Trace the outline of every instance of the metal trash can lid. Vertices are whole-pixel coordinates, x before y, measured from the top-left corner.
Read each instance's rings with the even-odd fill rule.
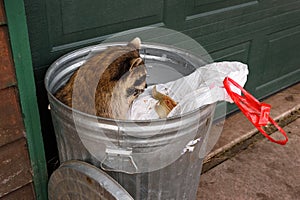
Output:
[[[48,186],[48,194],[49,200],[81,199],[85,199],[88,200],[92,199],[111,200],[134,200],[127,191],[106,173],[100,169],[92,165],[81,161],[73,160],[65,162],[51,175]]]

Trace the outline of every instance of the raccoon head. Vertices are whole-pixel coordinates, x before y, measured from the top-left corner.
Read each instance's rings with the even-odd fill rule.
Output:
[[[112,64],[114,68],[111,72],[111,76],[112,80],[115,84],[113,88],[111,102],[111,107],[112,113],[115,118],[125,118],[125,117],[130,106],[134,99],[138,98],[138,95],[142,93],[146,87],[146,77],[147,73],[145,64],[143,60],[140,56],[139,51],[141,44],[140,38],[136,38],[130,42],[125,46],[122,47],[122,55],[117,58]]]
[[[140,56],[139,51],[141,44],[141,40],[137,37],[127,44],[127,48],[132,48],[133,50],[128,52],[121,57],[125,57],[124,62],[120,62],[120,64],[118,64],[119,70],[119,74],[114,78],[117,78],[118,82],[117,87],[118,89],[122,89],[123,97],[127,98],[127,102],[130,104],[137,96],[143,92],[147,85],[146,84],[146,77],[147,73],[145,64],[143,60]]]

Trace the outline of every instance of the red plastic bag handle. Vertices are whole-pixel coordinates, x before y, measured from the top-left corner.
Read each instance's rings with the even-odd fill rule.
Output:
[[[226,77],[223,82],[225,88],[228,94],[234,102],[244,114],[248,119],[266,138],[275,143],[279,144],[284,145],[287,143],[288,139],[287,135],[283,129],[269,116],[271,107],[269,104],[263,103],[260,102],[249,93],[237,83],[230,78]],[[265,132],[262,127],[263,126],[267,125],[268,122],[272,123],[282,134],[285,138],[284,140],[276,140],[274,139]],[[240,89],[244,96],[241,96],[231,90],[231,85],[233,85],[239,89]]]

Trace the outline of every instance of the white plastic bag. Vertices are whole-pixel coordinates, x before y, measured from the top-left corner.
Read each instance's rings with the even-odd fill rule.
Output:
[[[179,115],[192,111],[204,105],[210,104],[219,101],[227,101],[231,102],[231,100],[223,86],[223,81],[226,76],[230,77],[243,87],[247,80],[248,70],[247,65],[239,62],[218,62],[209,64],[199,68],[189,75],[168,83],[155,85],[158,91],[169,96],[179,104],[169,113],[168,117]],[[159,117],[154,108],[157,101],[153,98],[151,94],[153,86],[146,89],[133,103],[128,113],[128,119],[133,120],[139,120],[158,119]],[[234,91],[240,94],[240,90]]]

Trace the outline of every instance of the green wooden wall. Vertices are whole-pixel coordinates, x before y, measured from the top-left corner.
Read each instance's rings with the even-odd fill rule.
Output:
[[[262,98],[299,81],[300,73],[300,24],[300,0],[294,0],[157,0],[74,0],[42,0],[38,1],[30,0],[24,0],[26,8],[32,57],[43,133],[45,140],[45,145],[48,162],[48,166],[52,166],[51,159],[55,154],[55,142],[51,122],[47,108],[47,99],[43,83],[43,78],[48,67],[55,59],[68,52],[75,49],[100,42],[112,34],[129,29],[147,26],[165,27],[179,31],[191,37],[200,43],[212,56],[215,61],[230,60],[237,60],[248,64],[250,72],[246,88],[258,98]]]

